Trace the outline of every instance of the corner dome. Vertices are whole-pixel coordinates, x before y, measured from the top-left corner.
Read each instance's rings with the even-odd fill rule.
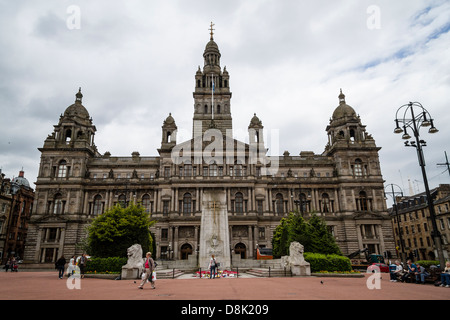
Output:
[[[251,128],[256,127],[262,127],[262,122],[256,115],[256,113],[254,113],[254,115],[251,120],[250,123],[249,127]]]
[[[18,177],[13,178],[13,182],[20,186],[24,186],[29,188],[31,186],[26,178],[24,178],[24,171],[20,171]]]
[[[205,52],[206,51],[212,50],[219,51],[218,45],[217,44],[214,40],[210,40],[207,44],[205,48]]]
[[[66,110],[65,109],[64,116],[69,117],[77,117],[89,119],[89,114],[87,110],[83,105],[74,103],[76,104],[74,104],[70,105]]]
[[[169,115],[165,120],[164,119],[163,126],[176,126],[175,123],[175,121],[170,112]]]
[[[87,110],[82,104],[82,99],[83,95],[81,93],[81,87],[76,95],[76,98],[75,103],[71,105],[65,110],[64,115],[66,117],[72,117],[70,118],[77,117],[83,119],[89,120],[89,114]]]
[[[339,96],[339,100],[340,104],[335,110],[332,117],[334,119],[339,119],[347,117],[351,118],[353,117],[357,117],[357,115],[354,109],[350,106],[346,104],[345,100],[345,96],[342,92],[342,88]]]

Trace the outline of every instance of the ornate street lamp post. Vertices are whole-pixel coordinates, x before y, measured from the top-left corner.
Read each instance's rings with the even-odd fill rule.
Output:
[[[429,188],[425,167],[425,163],[422,146],[426,146],[426,142],[420,139],[419,131],[421,127],[430,127],[428,132],[432,134],[438,132],[434,125],[433,120],[429,112],[418,102],[410,102],[402,106],[397,110],[395,119],[396,127],[393,132],[397,134],[403,133],[402,137],[405,141],[405,146],[410,147],[415,147],[417,151],[418,159],[421,169],[425,187],[429,211],[433,229],[432,233],[440,264],[442,270],[445,266],[445,262],[442,249],[441,237],[437,227],[436,219],[433,202]],[[410,130],[411,130],[416,140],[408,141],[411,137],[408,132]],[[420,111],[416,114],[414,111],[415,108]]]
[[[393,208],[395,211],[395,215],[397,222],[398,231],[401,250],[401,260],[404,264],[402,265],[406,266],[406,256],[405,249],[400,226],[400,218],[398,212],[398,208],[396,200],[396,197],[399,196],[403,197],[403,192],[401,188],[398,185],[394,184],[390,184],[385,187],[385,194],[388,194],[393,197]],[[391,188],[391,193],[390,195],[388,190],[386,193],[386,189],[390,186]],[[394,186],[398,188],[401,191],[394,191]]]

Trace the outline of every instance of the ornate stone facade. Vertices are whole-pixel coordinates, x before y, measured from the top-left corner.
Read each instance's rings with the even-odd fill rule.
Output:
[[[346,104],[344,94],[340,93],[339,102],[326,129],[328,142],[322,155],[306,151],[291,156],[288,151],[278,157],[267,155],[262,121],[255,115],[250,119],[248,144],[234,139],[232,132],[230,77],[228,71],[220,66],[220,51],[212,36],[204,51],[204,67],[195,73],[193,131],[191,140],[177,143],[177,125],[171,113],[163,122],[161,145],[158,156],[142,156],[136,151],[129,157],[114,157],[108,152],[100,155],[94,143],[96,129],[88,112],[82,104],[81,90],[77,93],[75,103],[67,108],[52,133],[45,141],[41,151],[40,171],[36,184],[36,199],[27,239],[26,261],[32,263],[49,263],[62,254],[68,256],[82,252],[78,245],[86,235],[85,226],[93,218],[118,203],[141,202],[157,221],[152,230],[156,241],[155,259],[185,259],[200,252],[202,205],[204,195],[212,190],[219,191],[224,195],[224,205],[228,213],[229,242],[226,247],[245,258],[254,258],[256,246],[271,247],[272,234],[281,219],[291,211],[298,210],[307,218],[313,211],[325,218],[343,253],[348,254],[365,247],[376,253],[395,252],[392,227],[385,203],[383,182],[378,155],[379,149],[352,107]]]

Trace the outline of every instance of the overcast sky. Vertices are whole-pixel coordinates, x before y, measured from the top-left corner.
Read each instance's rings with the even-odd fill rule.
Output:
[[[419,132],[428,145],[424,150],[430,187],[450,182],[446,167],[437,165],[445,162],[445,151],[449,152],[450,125],[450,2],[425,0],[401,1],[354,0],[350,1],[250,0],[209,1],[203,0],[129,1],[14,1],[0,0],[0,167],[7,177],[17,176],[22,167],[32,187],[37,178],[41,147],[66,108],[74,102],[77,89],[82,87],[83,104],[89,112],[97,129],[95,141],[100,153],[111,152],[112,156],[129,156],[136,150],[143,156],[156,156],[161,140],[161,124],[171,111],[182,137],[189,138],[192,131],[194,77],[199,65],[203,67],[203,51],[209,39],[209,25],[212,20],[215,25],[214,38],[222,54],[221,65],[228,69],[232,94],[231,107],[234,130],[245,132],[254,113],[262,120],[266,132],[279,131],[279,151],[271,152],[282,155],[285,150],[296,156],[303,150],[322,154],[328,140],[325,129],[338,103],[339,89],[343,89],[347,103],[354,108],[379,147],[382,172],[387,184],[394,183],[402,187],[405,195],[425,190],[415,148],[405,148],[401,136],[393,134],[395,114],[398,108],[411,101],[418,101],[432,114],[439,132],[431,136],[424,128]]]

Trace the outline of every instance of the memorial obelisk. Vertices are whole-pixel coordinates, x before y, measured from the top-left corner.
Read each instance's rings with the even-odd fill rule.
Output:
[[[211,255],[215,256],[217,262],[220,264],[219,270],[230,269],[231,265],[230,253],[228,217],[226,201],[226,194],[224,190],[219,190],[211,189],[209,190],[204,190],[202,197],[202,210],[200,234],[199,267],[203,269],[208,267]]]

